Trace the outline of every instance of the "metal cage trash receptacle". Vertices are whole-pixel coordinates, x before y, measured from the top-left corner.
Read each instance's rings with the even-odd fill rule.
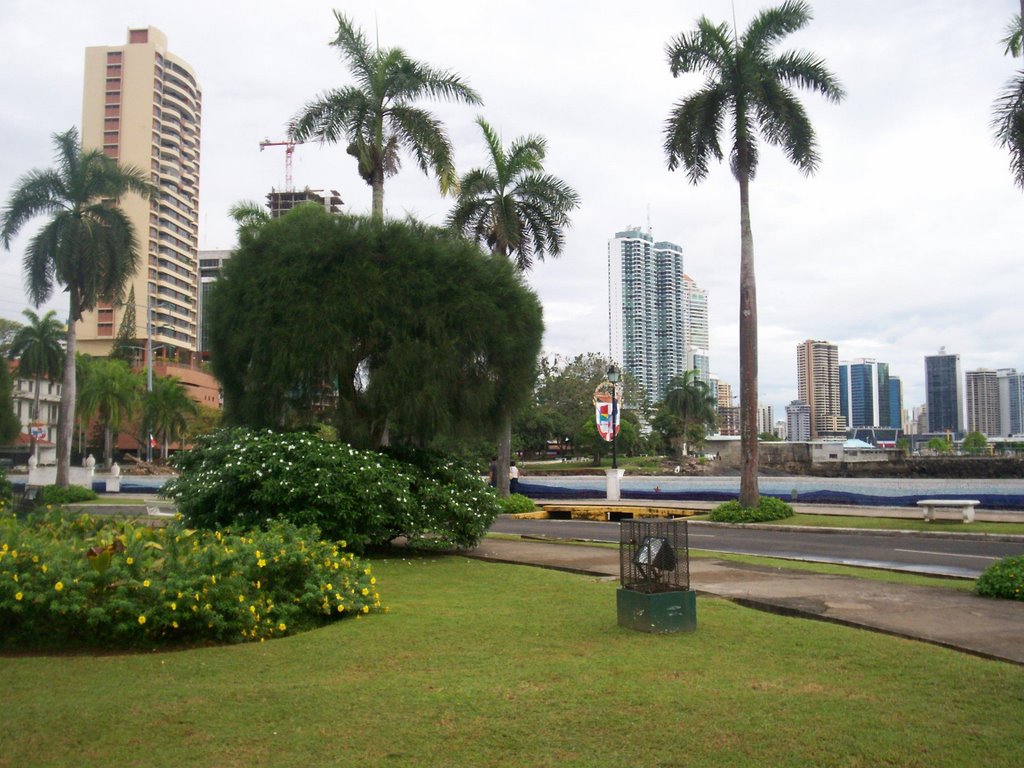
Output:
[[[688,528],[685,520],[672,521],[623,520],[620,524],[620,587],[617,592],[618,624],[635,630],[656,633],[696,630],[696,607],[695,594],[689,588]]]

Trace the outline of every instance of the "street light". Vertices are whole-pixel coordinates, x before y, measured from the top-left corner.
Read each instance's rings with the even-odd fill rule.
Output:
[[[607,370],[607,379],[611,385],[612,406],[611,421],[612,447],[613,469],[617,469],[616,438],[618,418],[618,401],[616,395],[616,386],[620,379],[620,373],[616,366],[612,363]]]

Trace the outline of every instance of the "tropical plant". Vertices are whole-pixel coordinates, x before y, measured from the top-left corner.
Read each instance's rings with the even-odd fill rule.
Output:
[[[1009,150],[1011,171],[1015,183],[1024,190],[1024,68],[1016,76],[1007,82],[1003,92],[996,101],[993,112],[992,127],[999,145]],[[1024,51],[1024,0],[1021,0],[1021,13],[1012,19],[1004,39],[1005,53],[1013,57],[1021,56]]]
[[[987,437],[982,433],[977,431],[973,431],[966,434],[962,442],[962,450],[970,454],[980,454],[986,452],[988,445]]]
[[[152,432],[159,437],[162,459],[167,460],[170,443],[180,440],[189,427],[189,418],[198,415],[198,405],[189,395],[184,385],[176,377],[158,377],[153,380],[152,390],[144,393],[142,399],[144,421]],[[146,434],[145,439],[151,439]]]
[[[41,384],[44,377],[52,382],[58,380],[62,370],[64,353],[61,344],[66,335],[66,329],[56,317],[56,311],[51,310],[41,317],[31,310],[27,309],[22,312],[28,322],[17,331],[11,343],[10,354],[18,359],[18,371],[20,377],[34,379],[34,393],[31,420],[36,423],[39,419],[39,407]],[[31,434],[30,442],[31,446],[30,451],[34,456],[36,440],[35,435]]]
[[[243,200],[233,205],[229,210],[229,216],[235,221],[239,243],[244,244],[252,242],[260,228],[272,219],[269,212],[264,206],[250,200]]]
[[[569,213],[579,206],[580,196],[564,181],[544,172],[543,164],[547,149],[546,140],[537,134],[518,138],[506,150],[496,132],[481,116],[477,120],[489,150],[488,167],[469,170],[460,180],[458,199],[448,219],[448,226],[478,242],[485,243],[494,255],[512,260],[519,272],[529,271],[535,259],[543,260],[546,254],[557,258],[564,246],[564,232],[570,225]],[[508,469],[511,455],[511,409],[506,409],[498,449],[496,482],[501,496],[507,496],[509,491]]]
[[[79,407],[85,420],[98,416],[104,432],[104,465],[108,467],[112,464],[114,437],[125,419],[131,418],[139,404],[143,386],[140,375],[133,373],[124,361],[106,358],[94,360],[79,395]]]
[[[119,301],[138,261],[136,236],[132,223],[116,202],[130,192],[149,198],[154,192],[146,173],[132,167],[120,166],[100,150],[82,150],[76,128],[53,136],[57,150],[56,169],[30,171],[18,181],[0,218],[0,242],[9,249],[13,238],[30,219],[43,214],[50,219],[29,242],[23,261],[27,292],[35,307],[49,299],[55,285],[63,286],[69,297],[68,324],[57,443],[57,484],[63,486],[69,483],[71,438],[76,400],[76,323],[100,301]]]
[[[792,90],[793,85],[814,90],[836,103],[846,95],[835,77],[815,54],[801,51],[776,54],[772,49],[783,37],[804,27],[812,19],[809,5],[801,0],[787,0],[782,5],[759,12],[741,37],[725,23],[716,26],[702,15],[695,31],[681,34],[668,43],[667,53],[673,77],[697,71],[708,76],[702,88],[676,104],[665,126],[665,146],[670,171],[683,165],[692,184],[700,183],[708,174],[710,161],[724,159],[720,136],[727,123],[731,136],[728,159],[740,191],[741,256],[740,261],[740,396],[742,457],[741,502],[746,507],[758,507],[757,374],[757,304],[748,186],[756,171],[759,157],[759,139],[782,148],[788,159],[806,174],[814,172],[819,162],[814,131],[807,114]]]
[[[334,11],[339,30],[332,44],[348,64],[357,84],[330,90],[305,106],[292,123],[289,136],[297,142],[315,138],[327,143],[347,142],[347,152],[357,160],[359,174],[372,189],[372,216],[379,220],[384,217],[383,199],[385,178],[394,175],[400,169],[400,151],[411,153],[423,173],[436,175],[442,193],[446,194],[455,189],[457,181],[452,156],[452,147],[442,125],[432,114],[415,104],[426,97],[476,104],[482,103],[480,97],[457,75],[411,59],[399,48],[372,49],[363,33],[342,13]]]
[[[4,445],[13,441],[21,433],[21,423],[14,410],[13,395],[13,383],[6,359],[0,358],[0,445]],[[0,508],[2,506],[4,487],[3,473],[0,471]]]
[[[685,454],[689,444],[699,445],[707,434],[707,430],[717,423],[716,405],[717,401],[708,384],[699,377],[699,371],[689,370],[680,375],[673,377],[668,384],[665,397],[654,420],[654,425],[668,444],[676,448],[681,456]]]

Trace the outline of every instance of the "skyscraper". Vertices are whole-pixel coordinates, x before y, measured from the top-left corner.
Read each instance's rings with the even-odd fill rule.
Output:
[[[964,407],[960,358],[958,354],[947,354],[942,347],[938,354],[925,357],[925,373],[926,401],[928,421],[928,432],[933,433],[949,432],[960,433],[964,432]]]
[[[980,369],[966,372],[966,387],[968,430],[972,432],[979,432],[985,435],[994,437],[1000,435],[1000,419],[999,384],[996,371],[991,369]]]
[[[1024,434],[1024,374],[1018,373],[1015,369],[1010,368],[997,370],[997,379],[999,394],[999,407],[1000,411],[999,432],[1001,436],[1019,435]]]
[[[669,380],[691,368],[700,370],[702,380],[707,381],[707,294],[684,275],[682,248],[674,243],[654,240],[651,234],[631,226],[608,241],[609,346],[612,359],[630,373],[645,390],[653,403],[663,399]],[[706,345],[695,354],[688,355],[688,343]],[[696,324],[690,318],[691,310],[697,314]]]
[[[805,442],[811,439],[811,410],[808,404],[796,399],[786,406],[786,440],[793,442]]]
[[[133,223],[139,243],[139,266],[126,291],[133,290],[137,304],[135,338],[144,338],[151,322],[153,341],[165,356],[191,363],[198,343],[198,226],[201,90],[191,66],[167,50],[167,37],[155,27],[129,29],[126,45],[86,48],[82,128],[83,148],[101,148],[106,155],[148,173],[158,192],[151,202],[134,195],[121,200],[122,208]],[[108,355],[127,308],[107,304],[85,314],[77,330],[80,351],[95,355]]]
[[[838,347],[826,341],[807,340],[797,346],[798,400],[810,406],[810,424],[811,438],[843,436],[846,429],[846,423],[841,411],[839,391]]]
[[[860,359],[849,362],[841,363],[839,369],[841,413],[848,428],[875,427],[900,427],[899,416],[893,421],[891,409],[891,389],[888,365],[872,359]]]

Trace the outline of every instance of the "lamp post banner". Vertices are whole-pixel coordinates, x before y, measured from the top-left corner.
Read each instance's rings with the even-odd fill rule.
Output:
[[[615,408],[615,414],[614,435],[612,424],[613,403],[611,394],[604,392],[595,392],[594,398],[596,426],[600,437],[607,442],[611,442],[619,431],[621,415],[621,408]]]

